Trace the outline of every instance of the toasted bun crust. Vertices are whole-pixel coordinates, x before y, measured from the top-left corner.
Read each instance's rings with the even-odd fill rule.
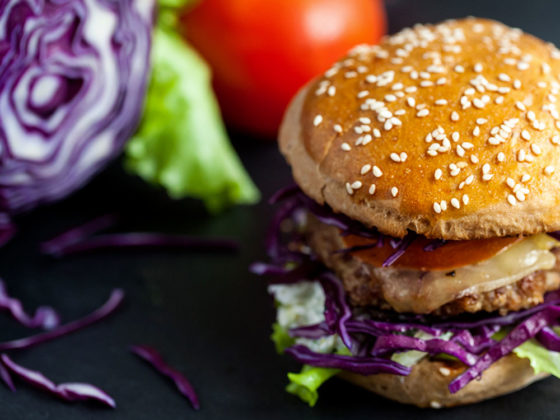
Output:
[[[536,381],[543,379],[550,375],[542,373],[535,374],[528,360],[510,354],[497,362],[484,372],[480,380],[473,381],[454,395],[448,391],[448,384],[465,369],[462,367],[454,366],[444,362],[424,359],[414,366],[410,375],[406,377],[388,374],[381,374],[366,376],[348,372],[340,373],[341,377],[353,383],[385,397],[402,403],[415,405],[421,407],[441,408],[474,403],[516,391]]]
[[[280,133],[280,148],[292,167],[295,180],[310,197],[386,234],[401,237],[411,230],[429,237],[449,239],[470,239],[560,230],[560,117],[555,104],[560,95],[560,52],[553,46],[520,31],[490,20],[468,18],[434,25],[419,25],[387,38],[378,46],[359,46],[298,94],[287,111]]]

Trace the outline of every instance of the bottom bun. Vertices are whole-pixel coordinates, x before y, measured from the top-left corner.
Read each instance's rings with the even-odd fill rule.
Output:
[[[448,389],[449,383],[465,370],[464,366],[458,363],[425,359],[416,364],[408,376],[401,376],[389,374],[379,374],[366,376],[349,372],[342,372],[339,376],[346,380],[387,398],[406,404],[411,404],[421,407],[441,408],[474,403],[516,391],[536,381],[543,379],[549,375],[545,373],[535,374],[528,360],[511,354],[495,363],[483,373],[480,380],[474,380],[455,394],[451,394]]]

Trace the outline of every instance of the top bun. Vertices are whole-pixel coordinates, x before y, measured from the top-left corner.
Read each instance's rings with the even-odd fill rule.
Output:
[[[447,239],[472,239],[560,230],[560,115],[555,105],[560,95],[560,51],[539,39],[491,20],[468,18],[431,25],[419,25],[385,38],[379,46],[358,46],[300,92],[289,107],[280,131],[280,147],[292,167],[295,180],[310,197],[388,235],[402,237],[410,230],[429,237]]]

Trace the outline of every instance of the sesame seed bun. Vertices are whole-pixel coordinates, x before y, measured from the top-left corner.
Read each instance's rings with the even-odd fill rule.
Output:
[[[412,367],[412,372],[408,377],[388,374],[381,374],[365,376],[348,372],[344,372],[340,374],[342,378],[382,396],[402,403],[415,405],[421,407],[441,408],[474,403],[510,393],[525,387],[534,382],[545,378],[550,375],[543,373],[535,374],[528,360],[510,354],[494,364],[483,373],[480,380],[473,381],[455,394],[451,394],[448,389],[448,384],[466,368],[459,364],[453,365],[443,361],[432,361],[428,359],[424,359]]]
[[[324,74],[301,90],[288,109],[280,131],[280,148],[292,167],[294,178],[308,196],[390,236],[402,237],[410,230],[429,237],[448,239],[472,239],[560,230],[560,116],[555,104],[560,97],[560,53],[555,47],[521,31],[490,20],[469,18],[433,25],[419,25],[386,38],[379,46],[358,46]]]

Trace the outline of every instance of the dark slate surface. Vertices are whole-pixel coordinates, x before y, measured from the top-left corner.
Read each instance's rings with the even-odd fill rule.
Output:
[[[0,419],[7,419],[206,419],[327,419],[331,418],[362,419],[368,418],[467,419],[556,419],[560,417],[560,382],[551,378],[515,394],[473,406],[442,411],[421,410],[392,403],[336,380],[324,385],[318,406],[311,409],[284,392],[285,372],[296,367],[289,359],[276,355],[268,339],[273,312],[263,281],[247,274],[249,262],[263,257],[262,238],[272,211],[265,203],[252,207],[236,208],[217,218],[209,218],[198,203],[190,201],[170,202],[164,194],[125,174],[117,162],[86,188],[64,202],[44,208],[19,218],[20,234],[10,245],[0,251],[0,274],[7,282],[11,292],[32,308],[39,304],[52,304],[69,320],[89,312],[103,302],[113,287],[124,287],[128,299],[121,311],[108,321],[82,332],[32,350],[13,354],[16,360],[29,367],[41,370],[56,381],[87,381],[99,385],[116,398],[119,407],[115,411],[93,405],[60,403],[20,383],[15,395],[0,386]],[[39,256],[37,243],[67,228],[104,213],[119,211],[125,218],[122,228],[234,237],[243,244],[238,255],[170,252],[124,252],[81,256],[55,261]],[[553,42],[560,43],[560,3],[549,1],[423,1],[388,0],[391,32],[418,22],[435,22],[445,18],[472,15],[496,18]],[[289,171],[272,144],[237,137],[237,148],[265,197],[290,180]],[[202,409],[195,413],[169,384],[127,352],[127,345],[144,342],[158,348],[171,363],[186,373],[200,394]],[[0,341],[20,336],[27,332],[0,317]]]

